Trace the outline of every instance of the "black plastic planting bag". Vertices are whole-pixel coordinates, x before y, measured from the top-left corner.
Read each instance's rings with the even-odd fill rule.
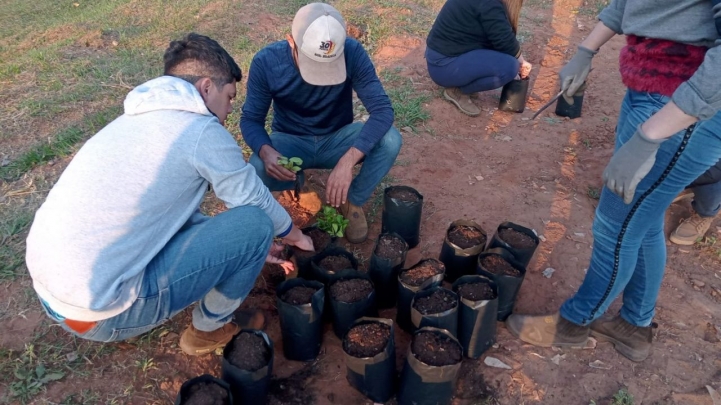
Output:
[[[334,246],[337,238],[331,237],[330,243],[323,249],[319,249],[319,247],[315,246],[316,251],[312,252],[304,251],[294,247],[291,250],[292,254],[289,258],[294,264],[298,277],[309,279],[309,276],[311,272],[311,261],[313,257],[331,246]],[[317,228],[316,224],[312,226],[306,227],[301,229],[302,234],[306,234],[312,230]]]
[[[525,276],[526,268],[518,263],[510,252],[502,248],[494,248],[486,251],[479,256],[478,269],[479,274],[491,280],[496,284],[498,291],[498,313],[497,320],[504,321],[512,312],[517,295]],[[519,278],[503,274],[496,274],[486,270],[482,264],[483,258],[490,255],[498,255],[505,259],[509,264],[520,272]]]
[[[369,323],[382,323],[390,326],[390,334],[388,343],[382,352],[372,357],[360,358],[352,356],[344,351],[344,356],[347,369],[347,379],[349,384],[371,400],[376,403],[384,403],[392,397],[394,392],[396,376],[394,333],[394,328],[393,321],[389,319],[364,317],[357,320],[352,326]]]
[[[444,287],[437,286],[417,292],[411,302],[411,307],[410,311],[411,319],[414,328],[433,327],[447,330],[455,337],[457,333],[459,301],[457,294],[452,291],[442,288]],[[414,307],[417,300],[422,297],[426,297],[438,290],[444,290],[456,300],[456,305],[452,308],[442,312],[424,315]]]
[[[235,400],[234,405],[257,404],[265,404],[271,378],[274,355],[273,344],[266,333],[259,330],[244,329],[238,333],[249,332],[261,337],[264,341],[267,348],[270,354],[267,364],[263,367],[255,371],[250,371],[244,370],[232,364],[227,358],[234,348],[235,341],[235,337],[226,345],[223,351],[223,356],[221,368],[221,378],[229,384]]]
[[[414,328],[411,321],[410,313],[411,303],[416,292],[441,285],[444,277],[444,272],[443,272],[428,279],[422,284],[418,286],[413,286],[405,284],[401,279],[400,273],[397,280],[398,293],[396,321],[401,328],[406,331],[412,331]],[[414,266],[412,268],[419,266],[428,261],[436,261],[442,265],[442,263],[434,259],[424,259]]]
[[[445,277],[446,281],[452,282],[464,275],[472,275],[476,273],[478,255],[485,249],[485,243],[477,246],[464,249],[449,241],[448,233],[456,226],[469,226],[475,228],[481,232],[486,239],[487,237],[486,233],[480,225],[472,221],[466,220],[458,220],[451,223],[446,232],[446,236],[443,243],[439,259],[446,267],[446,273]]]
[[[470,358],[477,359],[490,347],[495,343],[496,337],[498,306],[498,290],[496,284],[492,281],[482,276],[477,275],[473,276],[464,276],[458,279],[453,285],[453,289],[457,294],[461,285],[471,283],[485,283],[489,285],[497,297],[489,300],[473,300],[462,297],[459,292],[458,334],[456,335],[463,348],[465,356]]]
[[[376,298],[376,293],[374,289],[364,298],[355,302],[344,302],[335,300],[332,295],[331,290],[333,284],[339,281],[353,279],[362,279],[371,281],[369,276],[356,270],[347,269],[330,276],[329,285],[327,291],[327,298],[330,303],[331,314],[334,332],[341,340],[356,320],[362,317],[377,315]]]
[[[498,226],[496,233],[493,236],[488,247],[489,249],[494,248],[501,248],[505,249],[511,253],[517,263],[526,268],[530,262],[540,242],[539,239],[533,230],[511,222],[504,222]],[[499,236],[499,232],[504,229],[511,229],[529,236],[535,243],[534,248],[523,249],[515,248],[501,239]]]
[[[404,186],[393,186],[385,189],[384,193],[382,219],[382,233],[390,233],[394,232],[400,235],[408,244],[410,249],[414,248],[419,244],[420,238],[420,229],[423,201],[423,196],[416,190],[410,187]],[[402,201],[389,196],[390,191],[400,189],[405,190],[414,194],[418,197],[418,201],[410,202]]]
[[[357,270],[358,266],[357,260],[352,253],[341,247],[336,245],[331,245],[322,252],[314,256],[311,261],[311,272],[309,275],[309,279],[320,281],[327,286],[333,273],[321,268],[320,263],[325,258],[329,256],[343,256],[349,259],[351,265],[351,269]]]
[[[528,77],[524,79],[513,80],[503,86],[498,108],[502,111],[521,113],[524,111],[526,104],[527,96],[529,85],[529,79]]]
[[[182,385],[174,403],[174,405],[179,405],[183,404],[183,401],[186,400],[189,393],[190,388],[194,385],[198,383],[213,383],[217,384],[226,390],[228,394],[228,400],[227,404],[229,405],[233,404],[233,396],[229,386],[226,382],[212,376],[208,374],[205,374],[186,381]]]
[[[325,302],[325,289],[322,283],[298,278],[283,281],[277,288],[277,304],[282,334],[284,356],[288,359],[302,361],[312,360],[318,356],[321,347],[323,328],[323,313]],[[286,291],[297,286],[313,287],[318,289],[312,296],[311,303],[302,305],[292,305],[282,300],[282,296]]]
[[[431,366],[420,361],[412,352],[412,345],[409,345],[407,356],[401,375],[399,391],[397,396],[399,405],[447,405],[451,403],[457,378],[462,362],[445,366]],[[415,332],[414,336],[421,332],[428,331],[444,335],[460,346],[457,340],[448,332],[441,329],[426,327]]]
[[[398,292],[397,281],[399,272],[403,268],[408,248],[408,244],[397,233],[388,234],[398,237],[404,242],[405,249],[400,258],[393,261],[380,257],[375,254],[380,238],[386,234],[379,235],[372,254],[368,271],[376,291],[376,299],[378,308],[390,308],[394,306],[396,302]]]

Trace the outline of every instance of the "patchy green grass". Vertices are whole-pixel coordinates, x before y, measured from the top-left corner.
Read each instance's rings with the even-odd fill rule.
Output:
[[[430,100],[430,95],[418,92],[414,87],[411,80],[399,75],[399,69],[394,70],[385,70],[380,73],[380,78],[384,85],[386,91],[392,101],[395,112],[395,124],[398,129],[409,127],[415,132],[415,127],[430,119],[430,114],[424,105]]]
[[[578,9],[578,13],[582,15],[596,17],[610,2],[610,0],[585,0],[582,6]]]

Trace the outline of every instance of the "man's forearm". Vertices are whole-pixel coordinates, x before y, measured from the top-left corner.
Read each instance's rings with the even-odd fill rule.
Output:
[[[351,147],[341,158],[338,162],[336,166],[338,168],[348,169],[352,169],[355,165],[361,161],[365,155],[361,151],[354,147]]]
[[[642,129],[647,138],[656,140],[661,139],[665,139],[684,129],[698,121],[698,119],[685,113],[671,100],[664,107],[651,117],[642,125]]]
[[[593,51],[598,51],[602,45],[603,45],[616,35],[616,32],[609,28],[602,22],[598,22],[594,28],[591,33],[580,45]]]

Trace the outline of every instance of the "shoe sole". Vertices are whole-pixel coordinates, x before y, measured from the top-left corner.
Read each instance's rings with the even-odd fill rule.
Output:
[[[587,344],[588,338],[586,338],[583,342],[573,343],[553,343],[549,344],[537,342],[529,340],[525,340],[520,337],[520,331],[515,330],[513,324],[506,322],[506,327],[509,332],[517,338],[522,341],[539,347],[583,347]]]
[[[361,238],[356,239],[352,238],[349,238],[346,234],[346,239],[349,243],[353,244],[357,244],[365,242],[367,239],[367,232],[366,235]]]
[[[197,356],[207,354],[213,352],[219,348],[223,348],[232,338],[232,336],[230,340],[229,338],[226,342],[222,342],[215,346],[209,348],[195,349],[190,349],[185,346],[182,340],[179,342],[179,346],[183,352],[189,355],[193,356]]]
[[[591,330],[591,336],[598,340],[600,342],[608,342],[613,344],[615,349],[622,355],[632,361],[637,362],[641,362],[645,360],[649,355],[649,353],[634,354],[636,351],[625,344],[614,338],[596,331]]]
[[[677,245],[686,246],[690,246],[694,245],[696,241],[699,238],[697,238],[692,241],[689,240],[676,238],[673,233],[669,236],[669,241]]]
[[[480,115],[480,112],[475,114],[465,111],[457,101],[448,95],[446,91],[444,90],[443,94],[444,98],[454,104],[460,111],[466,115],[473,117]]]

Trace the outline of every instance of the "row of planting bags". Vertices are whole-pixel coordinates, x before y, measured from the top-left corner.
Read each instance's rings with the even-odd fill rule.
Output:
[[[539,242],[534,231],[510,222],[501,224],[489,243],[464,249],[449,241],[448,234],[454,227],[463,226],[477,229],[487,238],[481,226],[471,221],[459,220],[449,226],[439,259],[425,259],[403,271],[407,249],[418,246],[422,205],[422,196],[411,187],[397,186],[385,189],[382,232],[376,243],[367,273],[358,272],[354,255],[333,242],[315,255],[294,258],[299,277],[286,280],[277,287],[277,304],[281,325],[284,356],[289,360],[310,361],[317,357],[321,349],[324,320],[331,320],[335,334],[342,339],[349,383],[375,403],[387,402],[396,390],[394,323],[391,319],[375,318],[378,308],[390,308],[397,304],[396,321],[401,328],[413,335],[399,383],[397,396],[399,405],[450,404],[461,363],[460,357],[451,364],[436,365],[424,363],[413,350],[418,335],[430,333],[436,335],[436,339],[456,347],[467,357],[477,359],[496,341],[496,320],[504,321],[511,313],[528,265]],[[187,381],[177,396],[176,405],[183,404],[194,384],[213,381],[229,389],[229,404],[265,404],[272,374],[273,344],[264,331],[244,330],[239,333],[252,333],[262,337],[268,353],[266,366],[255,370],[244,370],[234,365],[227,359],[234,346],[235,338],[223,350],[222,381],[207,374]],[[381,351],[370,357],[355,357],[347,352],[349,330],[370,323],[381,323],[391,328],[385,345]],[[333,299],[329,289],[335,282],[361,278],[371,282],[374,288],[365,298],[351,303]],[[435,294],[440,289],[458,303],[452,308],[441,312],[423,314],[416,308],[415,301]],[[379,242],[384,235],[399,237],[405,242],[401,258],[392,261],[376,255]],[[457,295],[462,285],[485,283],[493,290],[492,299],[474,300]],[[528,236],[535,244],[534,248],[517,249],[497,236],[504,229],[510,229]],[[401,275],[416,268],[431,265],[439,272],[418,285],[409,285],[403,281]],[[485,267],[483,258],[497,255],[517,271],[515,275],[493,273]],[[315,290],[307,303],[295,305],[284,300],[285,293],[297,287],[307,287]],[[326,271],[319,263],[328,256],[345,256],[353,267],[335,272]],[[392,188],[408,189],[418,196],[418,201],[407,202],[387,197]],[[444,279],[452,283],[452,290],[444,289],[441,285]]]

